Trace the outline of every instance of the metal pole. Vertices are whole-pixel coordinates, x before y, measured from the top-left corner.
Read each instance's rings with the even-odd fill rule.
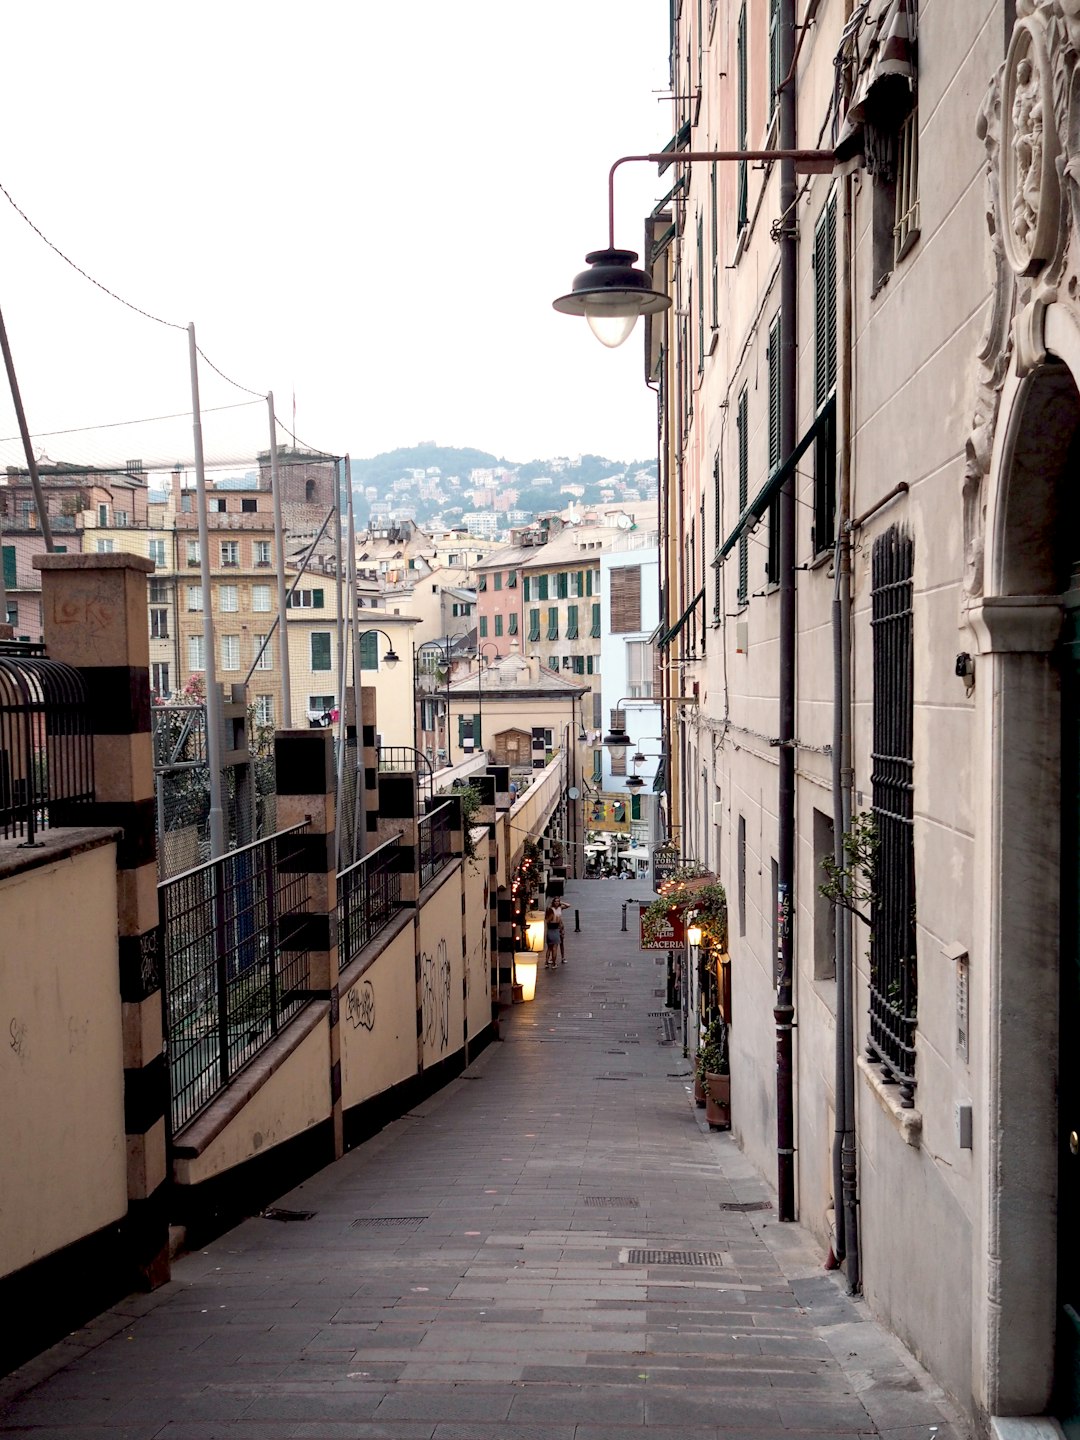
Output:
[[[794,1114],[793,1089],[793,894],[795,839],[795,669],[796,653],[794,477],[788,476],[779,496],[779,567],[780,571],[778,817],[777,911],[778,947],[774,1015],[776,1038],[777,1156],[778,1220],[795,1220]],[[797,202],[794,160],[784,157],[780,162],[780,283],[781,305],[780,387],[780,454],[790,456],[796,445],[796,362],[797,328],[796,301],[797,248],[795,208]],[[793,151],[796,129],[796,87],[793,81],[778,96],[780,150]],[[782,0],[779,19],[780,71],[785,74],[792,68],[795,31],[795,0]]]
[[[207,755],[209,771],[210,797],[209,821],[211,858],[216,859],[225,853],[221,764],[223,729],[222,697],[217,687],[215,641],[212,608],[212,596],[209,563],[209,543],[206,488],[199,392],[195,328],[193,322],[188,325],[198,526],[206,688]]]
[[[5,324],[0,311],[0,341],[13,402],[17,417],[40,526],[47,552],[54,552],[54,546],[46,507],[14,366]]]
[[[351,628],[352,673],[354,702],[354,724],[356,736],[356,794],[354,806],[354,824],[353,861],[362,857],[366,849],[366,797],[364,781],[365,771],[363,760],[363,724],[361,698],[361,665],[356,560],[354,504],[351,477],[351,457],[345,454],[345,475],[347,491],[348,546],[349,620]]]
[[[276,432],[276,421],[273,392],[267,394],[270,431],[271,490],[272,494],[275,538],[278,612],[278,648],[281,679],[282,711],[281,723],[283,728],[292,728],[292,717],[290,673],[286,616],[287,599],[286,592],[284,541]]]

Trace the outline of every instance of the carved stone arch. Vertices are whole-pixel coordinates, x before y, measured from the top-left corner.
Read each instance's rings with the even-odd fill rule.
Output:
[[[1053,1382],[1057,1248],[1057,1079],[1060,924],[1061,709],[1056,647],[1077,526],[1080,458],[1080,325],[1068,307],[1047,305],[1041,338],[1046,358],[1020,375],[1014,353],[1002,388],[990,465],[985,480],[986,521],[983,594],[966,612],[977,644],[975,814],[978,841],[972,961],[985,964],[985,989],[977,1020],[980,1081],[987,1089],[977,1146],[983,1153],[980,1256],[976,1269],[975,1396],[988,1415],[1040,1415],[1048,1409]]]

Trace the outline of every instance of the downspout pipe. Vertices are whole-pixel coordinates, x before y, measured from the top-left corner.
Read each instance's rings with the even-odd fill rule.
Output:
[[[793,1088],[794,972],[793,959],[793,913],[795,838],[795,746],[796,670],[795,513],[794,476],[787,477],[779,496],[779,586],[780,590],[778,760],[778,824],[777,891],[778,943],[775,1008],[778,1220],[795,1221],[795,1134]],[[790,455],[796,447],[797,351],[797,276],[796,179],[794,159],[779,161],[780,244],[780,454]],[[777,99],[780,149],[794,150],[796,135],[796,82],[783,87]],[[781,74],[788,75],[794,62],[795,0],[780,0],[779,34]]]
[[[848,175],[843,178],[843,233],[841,290],[841,345],[842,367],[840,489],[838,500],[838,542],[840,742],[840,804],[839,825],[834,821],[835,842],[842,852],[843,836],[852,828],[854,781],[852,733],[852,630],[851,535],[848,523],[852,505],[851,465],[854,328],[853,323],[853,262],[854,248],[853,177]],[[837,1053],[842,1060],[844,1128],[841,1139],[841,1188],[846,1256],[845,1271],[852,1294],[861,1290],[855,1084],[855,1020],[854,919],[846,908],[837,912],[837,961],[838,991],[842,988],[844,999],[843,1026],[837,1005]]]

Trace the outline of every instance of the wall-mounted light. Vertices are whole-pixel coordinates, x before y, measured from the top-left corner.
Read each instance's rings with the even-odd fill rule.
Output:
[[[692,947],[700,947],[703,935],[702,926],[695,924],[691,924],[687,929],[686,934],[688,942]]]

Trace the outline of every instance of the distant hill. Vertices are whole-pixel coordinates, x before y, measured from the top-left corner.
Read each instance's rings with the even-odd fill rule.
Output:
[[[614,490],[616,500],[623,488],[638,492],[642,499],[656,497],[657,469],[655,457],[626,464],[595,455],[515,461],[473,448],[440,446],[430,441],[351,461],[353,488],[356,493],[358,521],[365,522],[373,507],[383,514],[388,507],[407,514],[422,525],[443,514],[448,520],[478,508],[469,496],[471,471],[497,468],[510,472],[512,479],[499,482],[520,491],[516,508],[532,513],[541,510],[562,509],[572,496],[561,496],[561,487],[569,482],[583,487],[582,504],[599,503],[601,488]],[[364,494],[369,487],[377,493],[373,505]],[[425,472],[422,480],[414,478],[413,472]]]

